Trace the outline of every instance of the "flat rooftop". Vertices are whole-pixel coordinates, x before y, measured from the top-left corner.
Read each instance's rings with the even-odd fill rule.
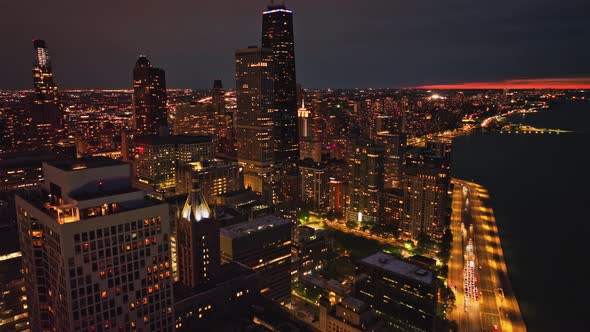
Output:
[[[266,216],[260,217],[252,221],[245,222],[225,227],[220,229],[221,235],[233,239],[243,237],[251,234],[257,232],[261,232],[269,228],[276,227],[292,223],[288,220],[284,219],[274,216],[270,215]]]
[[[432,271],[398,258],[382,252],[378,252],[361,260],[362,263],[376,267],[403,277],[417,281],[426,284],[431,285],[435,279]]]
[[[361,300],[350,296],[345,298],[341,301],[345,304],[348,304],[353,307],[358,308],[360,308],[364,306],[365,304],[366,303]]]
[[[149,145],[158,145],[181,144],[189,144],[208,143],[212,142],[212,137],[207,135],[171,135],[167,136],[153,135],[146,135],[144,136],[138,136],[135,138],[136,144]]]
[[[48,161],[47,164],[65,171],[72,171],[88,169],[122,165],[127,165],[126,163],[106,157],[98,156],[100,157],[92,157],[75,159],[63,160],[58,160]]]

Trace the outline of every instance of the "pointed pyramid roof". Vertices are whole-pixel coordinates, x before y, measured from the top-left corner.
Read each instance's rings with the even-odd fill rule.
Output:
[[[198,222],[211,216],[211,210],[204,198],[199,187],[195,184],[191,190],[189,194],[182,210],[182,217],[192,222]]]

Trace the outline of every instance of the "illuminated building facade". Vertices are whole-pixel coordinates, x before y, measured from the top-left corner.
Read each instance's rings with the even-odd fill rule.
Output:
[[[275,133],[274,137],[275,141],[274,147],[277,155],[277,160],[296,160],[299,156],[297,121],[297,91],[295,61],[295,53],[293,27],[293,12],[286,8],[284,4],[279,5],[271,4],[263,14],[262,25],[262,47],[271,49],[274,65],[274,96],[276,113],[274,115]]]
[[[345,298],[340,302],[332,305],[326,297],[321,297],[319,307],[319,330],[323,332],[342,332],[387,331],[382,325],[376,322],[369,306],[364,302],[358,299],[349,296]]]
[[[300,140],[303,139],[311,138],[312,134],[311,121],[311,112],[305,108],[305,103],[303,100],[302,104],[302,108],[298,109],[298,118],[299,122],[298,126],[299,136]]]
[[[295,230],[292,252],[293,281],[296,282],[303,276],[312,274],[323,269],[327,264],[327,260],[328,250],[326,240],[324,236],[323,230],[319,230],[306,226],[298,226]]]
[[[176,239],[177,269],[180,283],[186,286],[193,288],[209,284],[216,278],[219,271],[220,262],[219,243],[219,226],[212,213],[212,212],[197,185],[191,189],[187,198],[176,226]]]
[[[0,162],[0,191],[8,191],[34,187],[39,185],[43,179],[42,162],[55,159],[54,155],[47,153],[40,153],[37,151],[26,153],[17,153],[5,154]]]
[[[443,235],[450,199],[448,192],[450,187],[450,161],[444,157],[435,156],[430,150],[416,149],[406,154],[403,167],[404,177],[404,216],[401,227],[401,238],[416,241],[421,236],[427,236],[434,239],[440,239]]]
[[[167,97],[165,75],[165,70],[153,67],[149,60],[144,56],[140,56],[133,70],[133,124],[137,135],[154,135],[159,133],[161,127],[168,125]]]
[[[35,91],[31,114],[32,119],[35,129],[34,137],[37,142],[36,148],[40,147],[50,148],[58,137],[57,132],[63,128],[63,116],[58,96],[58,89],[54,81],[50,56],[44,40],[33,40],[34,56],[33,75],[34,93]]]
[[[328,205],[328,210],[333,212],[337,215],[341,216],[344,213],[346,205],[346,196],[348,186],[346,182],[335,178],[330,178],[328,184],[328,194],[329,198]]]
[[[189,193],[196,183],[201,190],[202,194],[207,201],[212,201],[213,197],[242,189],[243,185],[238,164],[236,161],[215,158],[215,159],[186,163],[177,166],[176,185],[176,194]]]
[[[288,301],[291,295],[291,241],[292,225],[290,221],[273,216],[264,216],[253,220],[221,228],[220,235],[221,260],[224,264],[233,261],[241,263],[260,273],[262,295],[274,301],[282,303]]]
[[[0,255],[0,332],[21,332],[30,331],[29,313],[26,298],[26,292],[23,273],[20,252],[18,251]]]
[[[406,135],[404,134],[391,133],[387,131],[377,132],[376,142],[385,147],[384,166],[384,188],[402,188],[402,178],[403,174],[402,170],[403,162],[403,158],[407,141]]]
[[[382,231],[391,234],[398,234],[400,225],[403,219],[404,207],[404,191],[401,189],[383,189],[378,192],[378,198],[379,206],[378,219],[377,223],[379,224]]]
[[[131,187],[130,165],[103,157],[43,163],[44,180],[41,190],[25,192],[16,196],[16,206],[27,298],[32,331],[70,331],[115,329],[120,330],[173,331],[173,300],[169,234],[168,205],[164,202],[146,197],[145,192]]]
[[[328,203],[328,180],[329,182],[328,172],[326,166],[323,164],[316,163],[309,159],[304,159],[299,166],[300,177],[299,181],[300,187],[300,200],[305,204],[316,210],[326,210]]]
[[[355,297],[365,302],[373,309],[393,319],[398,330],[403,331],[412,330],[433,331],[436,312],[437,300],[436,273],[429,269],[392,256],[385,253],[380,252],[360,260],[356,267],[357,273],[357,279],[355,283]]]
[[[382,146],[371,143],[357,145],[350,153],[349,161],[348,192],[346,212],[346,221],[349,223],[360,223],[364,225],[374,225],[378,217],[378,191],[383,188],[383,163],[385,150]]]
[[[276,196],[273,184],[275,175],[273,167],[274,157],[274,142],[273,138],[274,130],[274,82],[273,53],[271,49],[251,47],[250,48],[236,51],[236,96],[237,100],[236,123],[236,140],[238,160],[244,169],[244,187],[251,187],[253,191],[262,195],[265,200],[270,202],[274,201]]]
[[[148,136],[137,136],[135,139],[136,148],[135,167],[135,173],[136,181],[147,190],[151,189],[160,192],[165,192],[173,190],[176,185],[176,166],[182,164],[213,159],[214,155],[214,146],[211,136],[196,136],[174,135],[167,136],[153,135]]]

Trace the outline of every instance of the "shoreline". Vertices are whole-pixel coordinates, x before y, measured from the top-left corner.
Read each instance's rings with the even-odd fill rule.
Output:
[[[451,313],[449,318],[456,320],[461,330],[472,331],[476,325],[478,330],[496,329],[506,331],[527,331],[526,326],[514,291],[509,276],[494,214],[489,202],[490,198],[485,188],[475,183],[453,178],[454,189],[452,198],[453,210],[452,228],[453,238],[452,256],[449,262],[449,281],[454,284],[453,288],[457,299],[457,306]],[[482,297],[475,301],[465,296],[462,291],[464,284],[463,273],[464,269],[465,245],[469,240],[473,240],[474,253],[480,269],[476,269],[477,280],[476,284]],[[462,212],[465,208],[471,206],[468,214],[472,217],[473,227],[464,228]],[[472,203],[464,205],[464,197],[461,193],[464,186],[468,188],[468,200]]]

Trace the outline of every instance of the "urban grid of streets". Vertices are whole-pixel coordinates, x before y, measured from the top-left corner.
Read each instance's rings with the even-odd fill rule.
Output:
[[[485,204],[489,196],[486,189],[475,183],[459,180],[454,180],[454,189],[452,199],[452,223],[453,242],[449,267],[449,283],[455,293],[456,299],[456,307],[451,313],[450,319],[454,320],[458,323],[460,331],[527,331],[515,296],[511,287],[495,220],[493,210]]]

